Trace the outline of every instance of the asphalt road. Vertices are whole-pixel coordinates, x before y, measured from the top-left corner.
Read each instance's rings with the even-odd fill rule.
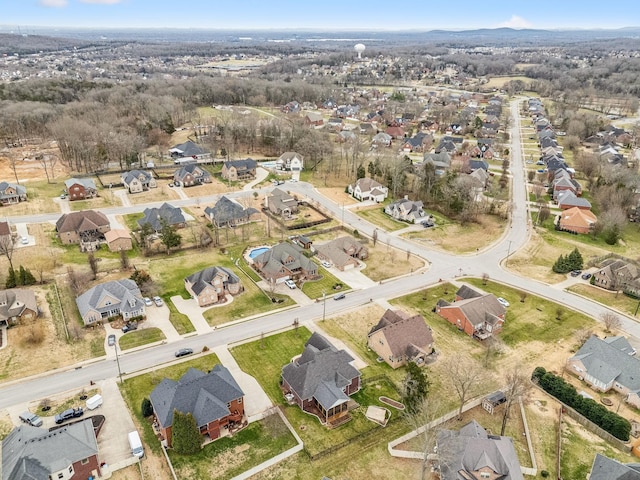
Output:
[[[119,355],[120,368],[123,373],[138,371],[175,360],[173,353],[179,348],[190,347],[199,353],[205,345],[211,348],[219,345],[230,344],[291,326],[297,317],[302,326],[307,322],[359,307],[373,299],[390,299],[436,284],[440,279],[447,280],[464,276],[480,276],[486,273],[491,279],[547,299],[596,318],[609,309],[602,305],[531,279],[518,276],[504,269],[503,265],[508,256],[526,244],[530,234],[530,222],[527,199],[525,171],[522,155],[518,109],[518,101],[510,103],[512,115],[511,136],[511,169],[513,197],[510,226],[499,241],[475,255],[459,256],[431,250],[400,237],[390,236],[379,230],[378,241],[391,244],[395,249],[408,250],[430,262],[430,268],[426,271],[388,281],[365,290],[349,292],[343,300],[336,301],[331,299],[273,314],[218,329],[203,335],[189,337],[173,343]],[[0,408],[78,388],[99,380],[119,376],[116,360],[108,359],[85,364],[80,367],[45,374],[15,382],[6,383],[0,389]],[[306,196],[318,202],[336,218],[341,219],[352,228],[370,236],[377,227],[324,197],[310,183],[287,183],[287,189]],[[622,329],[629,335],[640,338],[640,325],[632,317],[621,316]],[[12,218],[12,223],[57,221],[59,214]],[[154,204],[104,209],[105,214],[124,214],[138,212]],[[218,195],[197,199],[171,201],[176,207],[218,200]],[[236,197],[250,194],[246,192],[233,192],[227,196]]]

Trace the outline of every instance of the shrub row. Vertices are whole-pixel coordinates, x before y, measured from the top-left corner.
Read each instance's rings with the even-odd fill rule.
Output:
[[[617,438],[624,441],[628,441],[631,429],[630,422],[626,419],[615,413],[610,411],[604,406],[592,399],[586,398],[578,394],[574,386],[566,382],[561,378],[546,370],[542,367],[537,367],[532,374],[532,380],[536,383],[548,393],[556,398],[563,403],[572,408],[592,422]]]

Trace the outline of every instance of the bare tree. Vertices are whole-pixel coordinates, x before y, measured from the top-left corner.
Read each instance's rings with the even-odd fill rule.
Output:
[[[619,317],[615,313],[611,312],[604,312],[600,315],[600,319],[605,326],[605,331],[609,333],[613,330],[619,329],[621,325],[621,321]]]
[[[505,378],[505,387],[503,391],[506,401],[503,413],[501,432],[500,436],[504,436],[507,423],[513,403],[526,398],[531,390],[532,386],[529,376],[520,370],[518,364],[512,370],[506,373]]]
[[[591,329],[585,328],[577,331],[576,330],[575,336],[577,344],[578,342],[578,347],[580,347],[593,335],[593,331]]]
[[[91,271],[93,275],[93,279],[95,279],[97,275],[98,271],[98,260],[95,256],[93,252],[89,252],[88,255],[88,261]]]
[[[123,270],[128,270],[130,267],[129,257],[128,256],[126,250],[122,249],[121,251],[120,249],[120,260],[121,266]]]
[[[373,247],[375,247],[378,239],[378,231],[375,227],[372,235],[372,239]]]
[[[51,183],[51,179],[55,178],[55,173],[54,168],[58,161],[57,155],[51,154],[42,154],[35,157],[39,161],[43,168],[47,179],[47,183]]]
[[[482,284],[483,286],[487,285],[488,282],[490,277],[488,273],[483,273],[482,276]]]
[[[468,399],[477,393],[480,386],[484,380],[484,372],[481,366],[474,362],[456,357],[447,361],[445,371],[448,372],[449,379],[453,385],[460,403],[458,413],[458,418],[461,418],[463,408]]]
[[[0,237],[0,255],[5,256],[8,260],[10,265],[10,269],[13,270],[12,258],[15,250],[15,246],[13,238],[11,235],[4,235]]]

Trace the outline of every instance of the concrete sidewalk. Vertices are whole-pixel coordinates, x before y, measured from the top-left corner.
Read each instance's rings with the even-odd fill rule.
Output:
[[[242,371],[236,361],[230,353],[226,345],[213,348],[212,350],[218,357],[221,363],[228,369],[243,391],[245,395],[245,413],[250,422],[263,418],[261,414],[273,407],[272,402],[259,384],[255,378]]]

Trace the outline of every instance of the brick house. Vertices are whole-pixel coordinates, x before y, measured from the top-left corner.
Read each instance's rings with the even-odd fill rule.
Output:
[[[184,279],[186,289],[192,297],[198,301],[198,305],[202,307],[222,302],[225,302],[225,294],[238,295],[243,291],[243,287],[238,276],[228,268],[217,266],[213,266],[195,273]]]
[[[290,218],[291,216],[299,211],[298,200],[288,193],[278,188],[274,188],[271,192],[265,196],[265,207],[272,213],[280,216],[286,219]]]
[[[232,181],[255,179],[257,164],[255,160],[249,158],[242,160],[235,160],[224,162],[222,170],[222,177],[227,180]]]
[[[212,182],[211,176],[209,172],[197,164],[187,164],[178,169],[174,174],[174,182],[184,187],[188,187]]]
[[[4,181],[0,182],[0,204],[4,205],[15,204],[23,201],[27,201],[27,192],[25,187],[21,185]]]
[[[110,229],[110,223],[107,217],[101,212],[90,210],[86,210],[63,214],[56,223],[56,231],[60,240],[64,244],[80,244],[81,251],[91,251],[97,249],[101,243],[105,242],[105,235]]]
[[[12,324],[18,323],[23,320],[32,320],[36,318],[38,314],[37,300],[33,291],[28,289],[15,288],[0,291],[0,326],[8,326]]]
[[[110,230],[104,234],[106,243],[108,247],[111,252],[118,252],[123,250],[127,251],[133,249],[132,238],[128,230],[122,229],[117,229],[115,230]]]
[[[317,278],[317,264],[305,256],[304,251],[301,247],[287,242],[281,242],[253,259],[253,265],[268,282],[281,283],[288,279],[298,280],[301,279],[313,279]]]
[[[557,215],[555,221],[561,230],[584,234],[590,233],[594,228],[598,218],[589,210],[582,209],[578,207],[574,207],[563,211]]]
[[[87,199],[97,197],[97,189],[95,184],[91,178],[72,178],[65,181],[65,187],[70,201]]]
[[[219,364],[207,373],[191,368],[177,381],[165,378],[160,383],[150,394],[150,400],[154,411],[154,415],[163,444],[171,448],[172,441],[172,428],[174,411],[192,414],[202,435],[212,440],[219,438],[225,431],[244,424],[245,420],[244,411],[244,393],[227,368]]]

